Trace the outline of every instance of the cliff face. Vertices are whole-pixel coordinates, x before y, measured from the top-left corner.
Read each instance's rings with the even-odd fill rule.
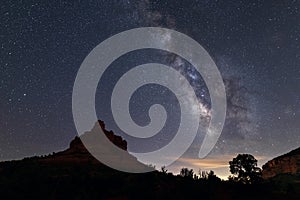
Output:
[[[262,175],[264,179],[266,179],[274,177],[277,175],[282,174],[296,174],[300,173],[300,148],[298,148],[288,153],[273,159],[267,162],[262,168],[263,168]]]

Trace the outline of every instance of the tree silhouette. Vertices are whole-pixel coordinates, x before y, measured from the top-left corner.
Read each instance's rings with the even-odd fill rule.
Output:
[[[209,172],[207,171],[203,171],[199,170],[199,177],[200,179],[213,182],[220,181],[221,179],[215,175],[217,174],[213,173],[215,172],[211,170]]]
[[[168,171],[165,166],[163,166],[161,167],[161,171],[163,174],[167,174],[168,172]]]
[[[203,171],[199,170],[199,178],[205,180],[209,179],[208,178],[208,172],[207,171]]]
[[[208,172],[207,180],[213,182],[221,181],[221,179],[215,175],[214,171],[210,170],[209,174]]]
[[[180,176],[185,177],[193,178],[194,173],[193,169],[183,168],[182,168],[180,172]]]
[[[232,173],[231,180],[237,181],[242,183],[249,184],[260,181],[261,179],[261,170],[257,165],[257,161],[254,157],[253,155],[247,154],[238,154],[236,158],[233,158],[233,160],[229,162],[230,168],[230,172]]]

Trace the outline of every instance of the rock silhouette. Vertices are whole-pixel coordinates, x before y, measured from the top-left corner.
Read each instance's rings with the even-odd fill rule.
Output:
[[[110,143],[111,142],[119,148],[123,150],[123,155],[115,155],[106,150],[104,146],[102,146],[97,150],[101,151],[105,151],[105,156],[112,161],[116,160],[124,165],[133,166],[133,167],[138,166],[142,168],[151,168],[141,163],[133,156],[127,152],[127,142],[120,136],[116,135],[111,131],[106,130],[104,121],[99,120],[91,131],[84,133],[80,139],[77,135],[70,143],[69,148],[63,151],[46,156],[27,158],[23,160],[33,160],[37,163],[45,164],[49,165],[59,165],[64,166],[64,164],[81,166],[90,165],[96,168],[103,167],[103,163],[96,159],[87,149],[82,142],[82,138],[86,138],[94,140],[94,134],[100,134],[97,132],[93,131],[99,124],[105,136],[109,139]],[[1,163],[0,168],[1,170]]]
[[[75,137],[71,142],[69,148],[63,151],[45,156],[37,156],[15,161],[10,161],[0,162],[0,195],[1,199],[193,199],[197,198],[208,199],[299,199],[300,195],[300,177],[298,173],[299,149],[269,162],[264,166],[265,176],[270,177],[281,172],[296,173],[290,177],[273,181],[272,177],[266,181],[249,185],[228,181],[222,181],[215,176],[213,172],[204,177],[173,175],[165,170],[161,172],[156,170],[151,172],[138,174],[121,172],[113,169],[100,162],[90,154],[83,144],[79,137]],[[115,145],[126,154],[125,165],[129,162],[137,163],[141,167],[149,167],[141,163],[134,157],[127,152],[127,142],[120,137],[116,135],[111,131],[106,130],[104,122],[99,120],[98,122],[105,136],[109,141]],[[93,129],[81,136],[88,138],[93,135]],[[289,169],[287,165],[291,165]]]

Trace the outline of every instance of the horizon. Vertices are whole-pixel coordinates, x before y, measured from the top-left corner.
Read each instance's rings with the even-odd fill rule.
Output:
[[[239,154],[243,154],[243,153],[247,154],[247,152],[241,152],[241,153],[230,155],[220,155],[220,157],[212,156],[208,155],[206,158],[202,159],[183,159],[179,158],[176,162],[180,162],[180,164],[171,165],[171,166],[165,168],[174,175],[178,175],[180,174],[180,170],[183,168],[193,169],[194,173],[198,176],[199,171],[208,171],[206,172],[212,171],[216,174],[215,175],[223,180],[228,180],[228,177],[233,174],[231,174],[229,168],[229,162]],[[258,157],[260,156],[253,155],[257,160],[257,166],[262,169],[262,166],[268,162],[269,161],[279,156],[286,154],[295,149],[291,149],[290,151],[276,155],[278,156],[267,158],[269,157]],[[28,158],[36,156],[40,157],[63,151],[68,149],[70,145],[66,146],[66,147],[56,151],[45,153],[47,154],[35,155],[29,155],[25,157],[22,157],[9,160],[0,160],[0,162],[21,160],[25,158]],[[161,169],[155,167],[155,170],[160,171],[161,171]],[[74,138],[70,141],[71,142]]]
[[[93,129],[95,122],[99,119],[104,121],[107,128],[127,141],[128,151],[141,162],[165,167],[175,173],[182,167],[193,168],[196,173],[199,169],[207,171],[212,170],[220,177],[226,178],[230,175],[228,162],[241,153],[253,154],[261,168],[267,161],[300,147],[300,1],[240,1],[236,2],[218,1],[177,1],[137,0],[68,2],[64,0],[57,2],[20,2],[4,1],[1,7],[1,18],[0,101],[0,161],[20,159],[33,155],[44,155],[66,149],[73,138]],[[102,152],[115,152],[114,156],[123,154],[101,135],[100,139],[82,140],[84,146],[101,162],[117,170],[129,172],[146,172],[147,170],[123,165],[102,155],[95,156],[93,151],[93,145],[106,148]]]

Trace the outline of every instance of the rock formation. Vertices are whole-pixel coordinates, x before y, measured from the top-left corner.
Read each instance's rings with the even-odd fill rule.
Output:
[[[72,167],[86,168],[87,166],[91,172],[90,166],[96,170],[109,168],[102,163],[98,160],[92,155],[90,153],[82,143],[82,137],[94,139],[93,134],[99,134],[99,132],[93,131],[99,124],[102,130],[105,135],[110,141],[112,143],[121,149],[123,153],[119,155],[112,154],[109,149],[107,150],[105,146],[102,145],[98,150],[101,151],[102,155],[107,159],[111,160],[112,162],[119,161],[115,163],[119,164],[121,161],[121,165],[127,166],[132,167],[130,166],[149,169],[149,167],[141,163],[133,156],[127,152],[127,142],[120,136],[115,135],[112,131],[106,130],[105,125],[103,121],[99,120],[91,131],[84,133],[80,139],[77,135],[70,143],[69,148],[63,151],[55,153],[45,156],[38,156],[26,158],[22,159],[24,160],[12,161],[0,162],[0,174],[4,168],[8,168],[10,166],[15,166],[15,163],[18,163],[30,166],[30,165],[37,164],[41,166],[44,166],[56,168],[58,167],[62,169]]]
[[[262,175],[264,179],[266,179],[274,177],[277,175],[282,174],[296,174],[300,173],[300,148],[298,148],[288,153],[273,159],[267,162],[262,168],[263,168]]]

